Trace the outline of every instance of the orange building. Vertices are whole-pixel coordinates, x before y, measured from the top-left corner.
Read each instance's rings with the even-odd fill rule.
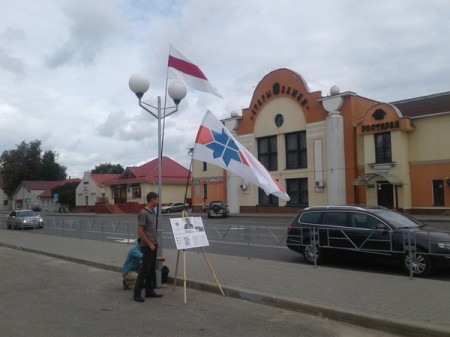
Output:
[[[192,194],[194,210],[200,210],[203,201],[223,200],[228,203],[231,213],[250,212],[282,212],[293,213],[306,206],[333,204],[368,204],[379,205],[412,213],[426,212],[439,214],[450,211],[450,135],[446,132],[450,125],[450,92],[389,103],[377,101],[359,96],[352,92],[341,92],[335,85],[325,97],[321,92],[311,92],[305,81],[299,74],[287,69],[278,69],[268,74],[260,81],[253,94],[249,107],[242,110],[242,117],[235,113],[222,122],[236,137],[271,173],[285,188],[291,199],[288,203],[270,195],[268,196],[256,186],[215,166],[194,160],[192,172],[193,176],[193,189]]]

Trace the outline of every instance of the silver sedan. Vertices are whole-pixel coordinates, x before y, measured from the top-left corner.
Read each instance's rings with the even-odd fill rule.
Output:
[[[35,228],[43,228],[44,222],[42,218],[39,214],[35,214],[32,210],[18,210],[10,212],[6,220],[6,225],[8,229],[14,229]]]

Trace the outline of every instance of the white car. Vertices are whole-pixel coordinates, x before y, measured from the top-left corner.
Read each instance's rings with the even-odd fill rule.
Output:
[[[6,225],[8,229],[14,229],[35,228],[43,228],[44,222],[42,218],[39,214],[35,214],[32,210],[18,210],[10,212],[6,220]]]
[[[179,212],[186,210],[189,208],[189,205],[181,202],[175,202],[177,203],[172,203],[166,204],[161,206],[161,211],[162,213]]]

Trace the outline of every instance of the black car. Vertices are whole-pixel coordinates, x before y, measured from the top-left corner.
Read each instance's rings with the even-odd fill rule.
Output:
[[[308,264],[321,263],[327,254],[356,254],[364,256],[375,255],[393,258],[399,260],[405,272],[411,273],[415,276],[426,276],[432,273],[433,267],[439,264],[450,264],[450,232],[440,232],[404,214],[378,206],[318,206],[306,208],[298,213],[288,226],[287,247],[292,250],[302,254]]]

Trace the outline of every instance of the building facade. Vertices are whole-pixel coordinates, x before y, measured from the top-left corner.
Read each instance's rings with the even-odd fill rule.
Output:
[[[110,201],[111,195],[109,186],[105,185],[105,182],[119,177],[119,174],[98,174],[87,172],[85,172],[82,179],[80,183],[76,189],[76,207],[82,207],[89,208],[93,207],[98,203],[107,203]]]
[[[95,199],[95,211],[98,213],[135,213],[141,210],[146,203],[146,195],[150,192],[158,192],[158,160],[155,159],[140,166],[134,167],[127,167],[123,173],[119,175],[113,175],[109,178],[103,177],[98,177],[99,175],[86,174],[80,185],[80,191],[77,191],[77,201],[80,193],[80,202],[85,203]],[[162,195],[160,199],[161,204],[176,202],[184,202],[191,203],[191,175],[190,171],[170,158],[166,157],[162,157]],[[89,200],[89,194],[93,197]],[[84,190],[85,186],[87,191]]]
[[[0,175],[0,212],[12,211],[12,201],[7,195],[4,191],[4,180],[3,175]]]
[[[61,205],[57,195],[52,194],[52,189],[70,183],[79,183],[81,179],[67,179],[60,181],[22,181],[16,189],[12,199],[13,209],[27,209],[40,210],[44,212],[56,212],[60,211],[61,207],[68,207],[68,205]]]
[[[242,116],[235,114],[222,122],[236,137],[271,173],[286,190],[292,200],[285,202],[265,193],[256,186],[211,165],[196,161],[193,165],[193,209],[199,208],[205,197],[210,200],[211,195],[227,202],[232,213],[247,212],[296,212],[303,207],[315,205],[372,204],[413,213],[423,212],[441,214],[450,210],[450,135],[445,132],[450,123],[450,92],[389,103],[375,101],[350,92],[341,93],[337,87],[332,87],[329,94],[325,96],[320,92],[311,92],[305,81],[299,74],[287,69],[278,69],[266,75],[255,89],[249,107],[242,110]]]

